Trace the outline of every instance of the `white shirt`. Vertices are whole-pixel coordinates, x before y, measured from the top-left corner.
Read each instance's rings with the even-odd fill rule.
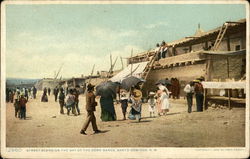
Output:
[[[191,84],[187,84],[184,89],[184,92],[189,93],[193,93],[194,91],[194,87],[192,86],[189,85]]]
[[[156,52],[156,53],[160,51],[160,47],[156,47],[154,51]]]

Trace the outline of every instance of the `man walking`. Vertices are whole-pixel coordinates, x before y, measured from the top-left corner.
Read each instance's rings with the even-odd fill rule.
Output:
[[[184,91],[185,93],[186,91],[186,95],[188,107],[188,113],[191,113],[192,111],[193,98],[194,90],[194,84],[191,80],[191,82],[185,86]]]
[[[85,132],[88,127],[88,126],[91,121],[93,130],[95,133],[100,133],[101,131],[97,129],[95,114],[94,116],[95,107],[97,104],[95,100],[95,96],[93,92],[94,88],[94,85],[89,84],[87,87],[86,102],[87,117],[85,122],[80,132],[81,134],[86,135],[88,135]]]

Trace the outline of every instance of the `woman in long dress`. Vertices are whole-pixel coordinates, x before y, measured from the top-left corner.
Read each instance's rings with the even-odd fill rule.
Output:
[[[169,102],[169,95],[170,93],[167,88],[163,86],[164,87],[160,87],[161,93],[160,99],[161,111],[163,114],[164,115],[166,115],[167,112],[169,112],[170,103]]]
[[[160,116],[162,111],[161,108],[161,101],[160,103],[161,100],[160,99],[162,91],[158,88],[157,87],[156,99],[157,97],[156,102],[156,106],[158,114],[158,116]]]
[[[130,113],[129,111],[129,116],[128,118],[132,120],[136,120],[135,119],[139,122],[141,119],[141,107],[142,103],[141,101],[142,95],[142,91],[141,93],[140,88],[141,87],[137,86],[131,91],[131,99],[132,103]]]
[[[116,115],[114,107],[114,103],[113,99],[117,98],[114,96],[116,95],[110,95],[106,97],[101,96],[100,100],[101,110],[101,120],[104,121],[115,121],[116,119]]]

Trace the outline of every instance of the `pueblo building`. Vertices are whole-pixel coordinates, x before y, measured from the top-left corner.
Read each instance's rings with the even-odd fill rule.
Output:
[[[128,58],[128,67],[126,68],[111,79],[111,81],[118,81],[127,76],[132,75],[147,79],[143,87],[143,93],[146,97],[149,91],[154,91],[156,82],[161,79],[166,79],[176,78],[180,81],[181,87],[181,95],[184,95],[183,88],[189,82],[201,76],[205,77],[205,81],[220,81],[224,82],[229,80],[234,81],[245,80],[246,72],[246,19],[242,19],[234,22],[225,22],[222,26],[206,32],[199,28],[193,36],[184,38],[171,42],[167,42],[167,56],[156,61],[156,52],[153,50],[141,53],[137,55]]]

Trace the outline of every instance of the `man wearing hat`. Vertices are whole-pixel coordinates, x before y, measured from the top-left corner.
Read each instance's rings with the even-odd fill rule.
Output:
[[[24,93],[22,93],[20,99],[19,98],[20,108],[20,114],[21,118],[19,119],[26,119],[26,106],[27,100],[24,96]]]
[[[189,81],[191,82],[185,86],[184,91],[186,93],[188,108],[188,113],[191,113],[192,111],[193,98],[194,90],[194,82],[193,81]]]
[[[91,84],[88,84],[87,88],[86,99],[86,103],[87,117],[83,126],[80,132],[81,134],[86,135],[88,135],[85,132],[87,129],[90,122],[92,123],[92,127],[94,132],[96,133],[100,133],[102,131],[98,130],[96,123],[96,118],[94,114],[95,108],[97,106],[97,102],[95,101],[95,97],[94,92],[93,94],[94,88],[95,86]]]
[[[202,78],[198,78],[195,80],[196,82],[194,86],[194,89],[196,98],[197,112],[202,112],[203,110],[203,101],[204,97],[203,92],[204,92],[203,85],[202,86],[201,81],[205,80]]]
[[[58,97],[59,99],[60,111],[61,114],[64,114],[64,110],[63,107],[65,103],[64,99],[65,101],[65,96],[63,88],[60,88],[59,96]]]

